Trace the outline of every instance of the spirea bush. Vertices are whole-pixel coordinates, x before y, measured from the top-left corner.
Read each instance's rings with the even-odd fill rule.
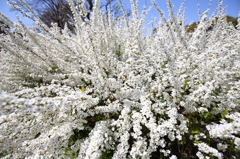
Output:
[[[75,18],[71,20],[75,27],[75,32],[69,31],[67,27],[61,31],[55,24],[50,28],[43,24],[23,0],[20,1],[32,12],[37,27],[31,28],[25,26],[19,19],[19,23],[14,23],[1,13],[0,19],[12,29],[2,26],[6,34],[2,34],[0,40],[1,53],[0,70],[1,77],[0,82],[0,158],[70,158],[89,159],[100,158],[104,159],[111,158],[117,159],[132,158],[169,158],[173,159],[180,158],[240,158],[240,25],[235,28],[226,21],[221,1],[214,15],[207,20],[208,10],[202,14],[200,22],[194,32],[186,33],[185,21],[183,13],[185,9],[181,8],[176,17],[170,0],[166,1],[169,8],[169,19],[165,18],[163,11],[152,0],[152,6],[159,11],[160,21],[152,34],[146,34],[145,22],[148,9],[139,14],[137,1],[131,0],[132,10],[132,17],[123,16],[116,20],[110,13],[107,17],[99,8],[99,0],[96,0],[90,21],[82,21],[81,17],[84,13],[84,3],[80,0],[77,8],[73,1],[68,0]]]

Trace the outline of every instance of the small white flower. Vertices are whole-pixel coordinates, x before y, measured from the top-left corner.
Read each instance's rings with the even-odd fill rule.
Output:
[[[176,155],[172,155],[169,159],[177,159],[177,156]]]

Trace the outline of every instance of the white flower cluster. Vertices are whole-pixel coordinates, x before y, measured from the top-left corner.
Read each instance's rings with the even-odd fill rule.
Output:
[[[23,90],[16,93],[15,96],[4,93],[1,93],[0,97],[1,107],[0,121],[1,125],[1,141],[3,152],[12,149],[16,152],[10,155],[16,158],[21,158],[25,156],[31,156],[36,154],[50,156],[59,156],[63,155],[63,148],[67,147],[69,138],[73,135],[73,130],[83,130],[87,128],[84,126],[87,122],[84,118],[95,112],[87,111],[90,107],[95,106],[98,102],[98,98],[93,98],[85,94],[83,94],[81,90],[74,91],[69,87],[62,87],[58,85],[51,85],[47,86],[43,86],[34,90],[30,89]],[[47,97],[49,92],[53,94],[57,92],[56,97]],[[41,97],[43,92],[45,94]],[[17,152],[21,154],[20,156]]]
[[[99,8],[99,0],[95,2],[92,18],[86,23],[80,19],[82,12],[78,13],[72,0],[68,0],[74,15],[75,32],[71,32],[67,28],[60,30],[55,24],[50,29],[40,21],[36,14],[32,13],[35,17],[38,28],[27,28],[23,23],[16,24],[12,22],[4,15],[0,13],[0,20],[4,21],[12,30],[5,29],[6,35],[0,34],[0,72],[1,76],[0,83],[0,158],[107,158],[172,158],[190,158],[195,155],[201,158],[209,158],[213,157],[224,158],[232,157],[239,158],[240,142],[239,134],[240,130],[240,25],[235,28],[227,22],[220,6],[217,17],[206,19],[208,12],[204,13],[197,27],[193,33],[186,32],[185,19],[181,15],[175,17],[171,2],[167,0],[169,8],[169,20],[166,20],[162,10],[152,0],[153,6],[159,13],[162,23],[157,24],[153,34],[145,35],[144,19],[146,12],[140,15],[136,1],[131,1],[133,17],[123,16],[116,20],[110,16],[105,16]],[[208,27],[213,27],[212,31],[208,31]]]
[[[217,149],[211,147],[204,143],[200,143],[196,145],[199,147],[199,151],[201,151],[208,154],[209,153],[210,153],[214,156],[220,159],[224,158],[222,157],[224,156],[220,153],[219,153]],[[205,157],[199,157],[202,156],[201,152],[198,152],[197,155],[198,157],[203,159]]]

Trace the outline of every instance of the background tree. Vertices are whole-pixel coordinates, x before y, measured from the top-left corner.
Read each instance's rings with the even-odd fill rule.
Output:
[[[122,11],[120,6],[118,2],[118,0],[107,0],[103,1],[100,7],[104,11],[107,16],[108,14],[108,10],[113,16],[114,18],[115,16],[115,20],[116,19],[123,15],[123,11]],[[131,11],[128,9],[126,9],[126,11],[127,15],[125,16],[129,16],[131,15]]]
[[[235,28],[236,28],[236,27],[238,24],[238,18],[237,17],[235,18],[231,16],[226,16],[227,22],[232,23]]]
[[[232,24],[236,29],[237,23],[238,25],[238,21],[237,18],[231,17],[233,16],[226,15],[226,17],[225,17],[227,22],[229,23],[233,23]],[[187,28],[187,32],[194,32],[194,31],[197,27],[199,23],[200,22],[195,22],[191,24],[186,26]],[[212,30],[214,26],[212,26],[207,29],[208,30]],[[218,18],[217,19],[218,21]]]
[[[46,25],[50,27],[51,25],[51,23],[57,23],[58,27],[63,28],[67,22],[68,27],[71,28],[73,27],[69,22],[70,17],[72,17],[72,13],[70,7],[66,1],[67,0],[32,0],[30,3],[30,4],[36,11],[40,18]]]
[[[51,27],[53,23],[57,23],[58,27],[62,28],[63,29],[66,24],[70,29],[71,31],[74,27],[70,22],[73,17],[70,7],[67,1],[68,0],[26,0],[26,1],[38,15],[41,20],[48,26]],[[123,15],[123,13],[117,1],[118,0],[106,0],[101,3],[100,7],[107,16],[109,11],[116,19],[119,17]],[[85,15],[81,17],[83,21],[90,20],[92,11],[93,10],[94,0],[85,0],[84,3],[84,9]],[[14,3],[21,7],[26,13],[28,10],[18,1],[20,0],[16,0]],[[127,16],[129,16],[131,11],[127,11]],[[79,5],[75,0],[75,6]],[[15,10],[16,12],[16,9],[12,9]]]

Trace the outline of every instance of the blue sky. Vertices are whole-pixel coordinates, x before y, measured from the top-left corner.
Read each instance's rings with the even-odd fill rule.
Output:
[[[192,21],[199,21],[197,4],[200,4],[200,8],[201,12],[203,12],[208,8],[210,0],[185,0],[185,7],[187,8],[186,11],[187,24],[191,22]],[[9,5],[7,4],[7,0],[0,0],[0,11],[10,18],[12,21],[17,22],[15,15],[18,14],[26,25],[30,26],[34,23],[33,22],[27,19],[20,16],[22,14],[14,12],[11,12],[10,9]],[[237,17],[240,11],[240,0],[223,0],[223,6],[227,6],[226,14],[235,17]],[[167,7],[166,0],[156,0],[156,1],[159,6],[166,14],[167,16]],[[174,5],[174,9],[176,13],[180,6],[183,1],[184,0],[171,0]],[[141,9],[145,3],[149,6],[151,2],[151,0],[139,0],[139,7],[140,11]],[[147,17],[150,22],[150,19],[154,17],[158,17],[158,12],[154,10],[153,9]],[[218,0],[213,0],[212,4],[210,8],[211,11],[210,14],[215,10],[218,5]],[[131,0],[122,0],[125,5],[130,9],[130,5],[129,1]]]
[[[199,21],[198,12],[198,4],[200,4],[200,9],[201,13],[202,13],[207,10],[209,6],[210,0],[185,0],[185,4],[184,7],[186,7],[186,13],[187,23],[190,23],[191,21],[196,22],[194,21]],[[235,17],[237,17],[240,12],[240,0],[223,0],[223,6],[226,7],[227,5],[226,14]],[[160,8],[164,11],[166,15],[168,15],[167,8],[166,0],[155,0]],[[183,0],[171,0],[174,6],[174,10],[176,14],[177,12],[180,7]],[[213,0],[212,3],[212,5],[210,7],[210,14],[208,15],[211,15],[217,7],[218,5],[218,0]],[[155,17],[156,16],[158,16],[157,11],[153,10],[151,14]],[[139,1],[140,6],[144,5],[144,1],[145,0]],[[150,4],[151,1],[149,0],[146,2]]]

